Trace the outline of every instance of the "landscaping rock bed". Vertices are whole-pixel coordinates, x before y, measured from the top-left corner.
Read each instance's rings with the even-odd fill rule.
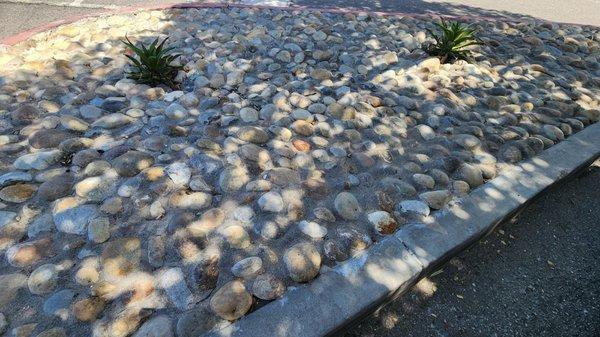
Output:
[[[454,203],[507,166],[537,154],[600,118],[600,32],[597,28],[543,23],[478,22],[476,26],[484,45],[474,48],[474,60],[443,64],[422,51],[434,21],[411,18],[242,8],[238,9],[176,9],[88,19],[40,35],[0,53],[0,248],[4,256],[0,264],[0,332],[11,330],[14,336],[194,336],[242,316],[335,265],[366,249],[407,222],[428,222],[449,203]],[[179,90],[139,85],[125,77],[128,64],[122,39],[127,35],[133,41],[147,41],[166,36],[180,56]]]

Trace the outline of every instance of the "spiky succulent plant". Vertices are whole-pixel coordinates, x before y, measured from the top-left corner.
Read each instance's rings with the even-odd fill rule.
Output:
[[[166,85],[172,88],[176,88],[177,84],[175,78],[178,72],[183,66],[175,65],[171,63],[181,55],[172,53],[174,47],[164,47],[168,37],[159,42],[159,38],[156,38],[148,47],[140,42],[139,47],[133,44],[127,36],[123,42],[134,55],[124,54],[131,62],[132,70],[127,72],[128,77],[139,83],[155,86],[162,84]]]
[[[451,62],[458,59],[466,59],[470,57],[471,52],[468,48],[469,46],[482,44],[481,40],[476,37],[476,30],[469,25],[464,25],[458,22],[452,22],[448,23],[443,20],[435,24],[441,31],[440,35],[428,29],[427,30],[432,36],[436,43],[431,44],[425,49],[428,54],[439,57],[442,63]]]

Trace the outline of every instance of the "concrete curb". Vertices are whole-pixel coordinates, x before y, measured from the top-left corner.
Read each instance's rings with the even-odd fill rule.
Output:
[[[406,225],[393,235],[379,242],[363,253],[322,274],[309,284],[287,291],[284,296],[235,322],[218,330],[205,333],[202,337],[248,337],[259,336],[282,337],[312,337],[332,335],[358,318],[369,313],[379,306],[403,294],[420,279],[428,275],[452,257],[489,233],[500,223],[508,219],[547,189],[589,165],[600,156],[600,123],[596,123],[536,156],[501,172],[498,177],[474,190],[460,202],[435,214],[434,222],[428,224],[418,223]]]
[[[514,20],[499,16],[465,15],[425,14],[411,13],[396,11],[371,11],[353,8],[322,7],[296,6],[287,7],[283,6],[255,5],[216,3],[180,3],[177,4],[141,5],[111,9],[86,15],[78,15],[69,17],[42,25],[2,39],[0,41],[0,46],[4,45],[11,46],[23,42],[37,34],[45,32],[63,25],[74,23],[81,20],[90,19],[103,16],[134,13],[138,11],[195,8],[199,9],[204,8],[251,8],[269,10],[304,11],[313,11],[325,13],[342,14],[354,14],[365,13],[382,16],[391,16],[410,17],[422,19],[444,18],[448,19],[468,21],[496,21],[500,20],[504,22],[522,22],[526,20]],[[541,23],[549,21],[537,18],[532,18],[527,20]]]

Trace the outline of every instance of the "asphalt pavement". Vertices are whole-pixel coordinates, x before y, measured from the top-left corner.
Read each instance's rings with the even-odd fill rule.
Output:
[[[453,259],[430,277],[421,281],[408,294],[361,321],[340,336],[347,337],[487,337],[554,336],[593,337],[600,336],[600,209],[600,160],[576,178],[553,189],[526,208],[514,222],[503,224],[489,236]]]

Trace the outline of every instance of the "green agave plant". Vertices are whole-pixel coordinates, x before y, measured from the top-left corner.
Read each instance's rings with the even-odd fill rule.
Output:
[[[428,29],[427,30],[435,40],[435,43],[430,45],[426,48],[426,52],[430,55],[439,57],[442,63],[462,59],[464,60],[471,56],[471,51],[467,47],[474,45],[479,45],[484,44],[476,36],[476,30],[469,25],[464,25],[458,22],[447,23],[443,20],[440,22],[434,24],[441,29],[441,36]]]
[[[127,72],[128,77],[139,83],[155,86],[162,84],[166,85],[172,88],[176,88],[177,84],[175,78],[179,70],[184,67],[170,64],[181,54],[172,54],[173,47],[165,48],[164,45],[168,38],[166,38],[159,43],[159,38],[157,38],[147,47],[141,42],[139,48],[131,42],[127,36],[123,42],[137,57],[126,54],[124,55],[132,62],[133,70]]]

